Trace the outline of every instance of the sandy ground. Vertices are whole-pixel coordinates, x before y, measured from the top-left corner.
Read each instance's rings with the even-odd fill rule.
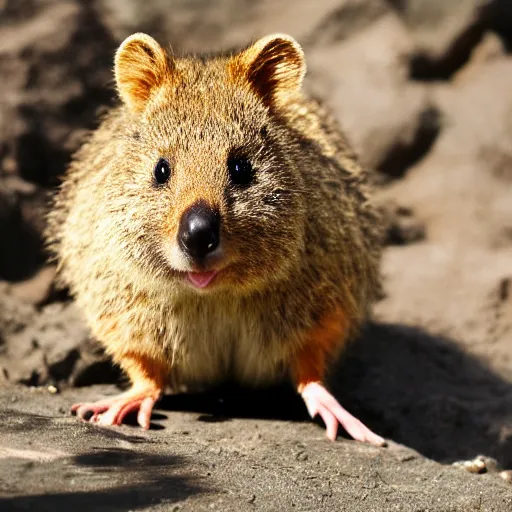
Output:
[[[512,76],[512,10],[507,0],[452,2],[437,0],[206,1],[4,0],[0,2],[0,330],[0,510],[185,510],[512,511],[512,486],[499,472],[512,469]],[[119,375],[95,344],[70,298],[53,287],[54,268],[46,263],[41,241],[47,198],[87,129],[95,127],[98,111],[116,101],[111,77],[112,54],[122,38],[135,31],[144,30],[181,52],[225,49],[275,31],[289,32],[304,46],[309,66],[306,88],[325,100],[345,128],[365,164],[375,170],[376,198],[386,213],[389,234],[382,264],[385,297],[375,306],[374,320],[332,371],[330,385],[343,404],[389,440],[388,448],[372,448],[341,438],[333,445],[324,438],[323,429],[308,420],[300,400],[288,389],[255,392],[228,387],[203,395],[166,397],[148,433],[129,426],[107,430],[80,423],[67,412],[74,401],[115,393]],[[482,474],[473,474],[451,463],[487,456]]]
[[[113,429],[102,428],[78,422],[67,413],[69,400],[92,397],[99,392],[105,393],[113,389],[83,389],[52,396],[44,392],[18,388],[1,394],[2,446],[0,450],[0,509],[5,511],[106,510],[197,511],[201,510],[244,511],[305,510],[376,511],[388,510],[471,511],[507,511],[512,505],[510,486],[493,473],[478,475],[426,459],[413,450],[393,443],[387,448],[376,448],[346,440],[331,443],[325,439],[322,429],[308,422],[294,421],[292,413],[280,413],[281,419],[262,419],[257,410],[251,409],[250,417],[241,417],[247,408],[231,395],[219,404],[219,398],[211,396],[206,400],[194,397],[167,399],[155,417],[154,429],[144,432],[129,426]]]

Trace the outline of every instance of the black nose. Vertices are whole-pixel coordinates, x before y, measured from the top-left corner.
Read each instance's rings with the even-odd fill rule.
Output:
[[[205,203],[199,202],[188,209],[181,219],[178,238],[181,248],[192,258],[200,262],[205,259],[207,255],[214,251],[218,247],[220,238],[220,217],[219,213],[211,208]]]

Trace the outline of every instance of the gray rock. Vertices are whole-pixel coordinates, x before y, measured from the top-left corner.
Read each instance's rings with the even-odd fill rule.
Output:
[[[112,95],[107,87],[111,80],[112,53],[115,47],[109,33],[98,18],[89,2],[46,0],[42,2],[24,1],[26,11],[30,16],[19,16],[13,2],[8,2],[3,17],[5,23],[1,26],[0,63],[3,91],[0,101],[1,116],[0,129],[2,149],[1,156],[9,161],[10,172],[16,172],[26,180],[45,185],[55,183],[55,177],[62,172],[71,152],[76,148],[76,144],[70,144],[70,135],[74,130],[92,127],[96,122],[96,111],[99,106],[108,103]],[[7,23],[12,16],[17,23]]]
[[[406,23],[411,33],[415,43],[415,56],[412,62],[412,75],[417,78],[430,80],[435,79],[446,79],[466,61],[473,48],[480,40],[485,30],[489,26],[491,14],[490,4],[489,0],[394,0],[394,4]]]
[[[381,17],[364,30],[339,44],[313,50],[309,53],[310,79],[311,86],[317,95],[323,98],[330,104],[366,166],[384,171],[390,176],[400,176],[413,161],[421,156],[423,146],[427,149],[437,134],[439,127],[433,112],[428,89],[422,85],[408,83],[408,55],[413,51],[413,41],[398,16],[392,13]],[[410,149],[419,145],[421,151],[409,155]],[[428,141],[422,142],[426,133]]]
[[[115,370],[98,345],[91,341],[89,332],[74,304],[54,303],[47,305],[39,312],[27,304],[14,297],[7,293],[0,303],[0,324],[2,335],[2,349],[0,353],[0,367],[4,369],[4,375],[8,381],[34,386],[42,386],[54,383],[61,386],[66,384],[83,385],[95,383],[116,382],[119,378],[119,372]]]

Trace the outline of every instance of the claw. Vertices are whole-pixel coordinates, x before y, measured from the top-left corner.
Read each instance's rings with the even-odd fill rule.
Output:
[[[161,390],[149,389],[136,391],[132,390],[117,396],[92,403],[84,403],[74,404],[71,409],[78,417],[85,421],[98,424],[104,426],[121,425],[126,416],[131,412],[138,411],[137,418],[138,424],[144,429],[149,429],[152,411],[161,394]]]
[[[359,420],[342,407],[339,403],[327,390],[323,385],[318,382],[312,382],[305,385],[301,391],[301,394],[305,402],[309,413],[313,419],[318,413],[326,425],[326,433],[328,438],[333,441],[336,439],[339,423],[343,426],[349,435],[350,435],[356,440],[377,446],[381,446],[385,445],[385,440],[380,436],[374,433]]]

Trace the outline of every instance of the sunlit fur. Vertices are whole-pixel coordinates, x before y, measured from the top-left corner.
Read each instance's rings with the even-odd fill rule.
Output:
[[[69,285],[93,332],[117,362],[131,374],[127,354],[139,354],[169,368],[169,383],[191,385],[232,377],[253,385],[287,376],[299,351],[316,342],[307,333],[317,332],[322,319],[336,311],[342,312],[344,331],[334,347],[339,350],[361,323],[378,288],[379,221],[367,198],[366,177],[332,118],[315,102],[305,97],[300,88],[306,67],[300,46],[288,36],[272,35],[233,55],[175,58],[148,36],[137,34],[125,41],[116,55],[116,81],[123,104],[106,115],[100,126],[76,155],[56,197],[47,232],[50,247],[57,256],[62,284]],[[221,270],[207,289],[196,290],[186,281],[184,272],[194,269],[176,243],[181,214],[200,199],[220,211],[222,256],[214,267]],[[234,152],[249,159],[255,171],[255,182],[245,188],[230,185],[226,159]],[[167,185],[155,186],[152,170],[161,156],[170,162],[172,171]]]

